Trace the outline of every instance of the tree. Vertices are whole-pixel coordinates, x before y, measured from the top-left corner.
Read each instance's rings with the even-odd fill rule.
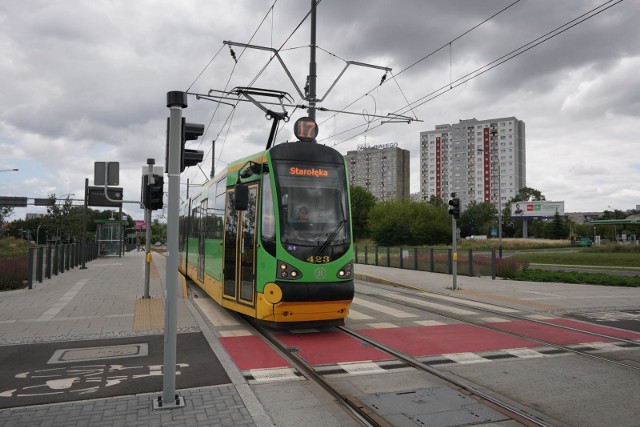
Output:
[[[151,242],[152,244],[156,242],[162,242],[166,243],[167,237],[167,224],[163,223],[160,223],[157,218],[152,221],[151,228],[151,235],[152,233]]]
[[[378,202],[371,210],[369,216],[369,223],[372,236],[378,244],[387,246],[408,245],[432,245],[449,242],[451,238],[450,219],[446,208],[408,200]]]
[[[5,218],[7,218],[12,215],[13,211],[13,208],[9,207],[0,207],[0,236],[4,236],[4,228],[5,230],[4,224]]]
[[[350,187],[351,203],[351,210],[354,240],[369,237],[368,218],[370,210],[376,204],[376,200],[375,196],[363,187],[355,186]]]
[[[484,202],[479,203],[472,201],[462,213],[458,223],[461,231],[461,236],[464,237],[472,235],[488,235],[490,227],[497,221],[497,210],[492,204]]]
[[[434,195],[431,195],[429,199],[428,204],[438,207],[448,206],[448,203],[446,202],[442,199],[441,198]]]
[[[0,224],[4,223],[6,217],[7,219],[13,212],[13,208],[9,207],[0,207]]]
[[[560,215],[557,211],[552,222],[547,223],[546,237],[550,239],[566,239],[569,234],[569,228],[564,218],[560,216]]]

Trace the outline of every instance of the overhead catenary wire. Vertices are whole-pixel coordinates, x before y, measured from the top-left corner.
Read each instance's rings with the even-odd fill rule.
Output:
[[[416,100],[411,103],[412,108],[418,107],[467,82],[513,59],[547,41],[596,16],[614,6],[622,2],[624,0],[608,0],[608,1],[561,25],[539,37],[511,51],[475,70],[460,77],[449,84],[449,89],[439,93],[437,93],[447,88],[444,86]],[[605,7],[604,6],[612,2],[616,2]],[[397,112],[402,110],[395,110]]]
[[[200,141],[198,144],[198,149],[204,140],[205,140],[212,123],[217,114],[221,104],[217,104],[211,116]],[[269,15],[273,13],[274,8],[278,0],[274,0],[271,6],[254,32],[249,40],[250,42],[254,38],[266,20]],[[236,69],[237,63],[246,49],[243,49],[239,56],[235,57],[235,53],[231,54],[234,56],[234,65],[232,69],[225,85],[225,90],[227,89],[230,82]],[[201,72],[199,74],[194,81],[189,87],[186,92],[190,90],[196,82],[203,74],[224,47],[224,42],[222,46]],[[218,139],[224,128],[224,124],[214,139],[218,140]],[[231,112],[225,121],[225,125],[228,121],[233,115]],[[204,160],[209,156],[208,155],[202,160]],[[211,154],[215,156],[215,153]],[[235,110],[234,106],[233,110]],[[224,147],[224,140],[223,145]]]
[[[411,109],[415,109],[468,82],[505,63],[549,40],[590,19],[618,4],[624,0],[609,0],[604,3],[596,7],[561,25],[539,37],[511,51],[441,87],[419,98],[403,108],[397,109],[394,113],[402,114]],[[333,146],[339,145],[378,127],[382,126],[382,122],[372,128],[368,129],[339,142],[335,143]],[[358,125],[350,130],[361,128],[366,125]],[[324,139],[334,137],[332,135]]]
[[[397,77],[444,49],[449,46],[454,42],[460,39],[501,14],[519,2],[521,0],[515,0],[515,1],[485,19],[449,41],[438,48],[432,51],[398,72],[394,75],[392,75],[392,79],[397,82]],[[366,97],[368,93],[375,89],[374,87],[344,107],[343,110],[351,106],[365,97]],[[333,115],[319,124],[322,124],[336,115]],[[390,79],[380,84],[382,84],[392,80]]]
[[[277,52],[281,51],[286,44],[302,25],[304,23],[311,13],[311,8],[300,21],[281,45]],[[273,60],[274,56],[272,56],[265,65],[252,80],[248,87],[253,86],[257,80],[262,74]],[[206,138],[207,133],[214,118],[219,108],[219,104],[218,104],[206,128],[198,147],[199,147]],[[252,41],[259,28],[266,19],[269,13],[272,13],[277,0],[275,0],[269,11],[259,26],[250,39],[249,43]],[[235,69],[236,63],[234,63],[234,66],[224,89],[226,91],[228,87]],[[222,144],[218,158],[219,159],[222,154],[225,142],[229,132],[227,132]],[[214,139],[218,140],[224,129],[224,124]],[[235,107],[228,117],[232,117],[235,113]],[[238,61],[241,58],[246,48],[245,48],[238,57]],[[315,7],[316,7],[320,4],[322,0],[317,0]],[[225,123],[230,122],[227,119]]]

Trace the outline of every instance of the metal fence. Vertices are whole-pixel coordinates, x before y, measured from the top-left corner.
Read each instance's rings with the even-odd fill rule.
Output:
[[[97,258],[98,254],[98,248],[97,243],[90,243],[86,245],[84,255],[82,252],[82,245],[75,243],[69,244],[53,245],[45,247],[37,247],[29,248],[29,252],[27,258],[28,263],[27,270],[27,282],[29,289],[32,289],[34,281],[41,283],[45,280],[81,265],[84,257],[84,262],[88,262]]]
[[[378,246],[355,245],[355,263],[398,268],[452,274],[454,254],[451,249],[416,247],[384,247]],[[475,253],[471,250],[457,252],[457,274],[471,276],[491,276],[494,280],[496,276],[496,250],[479,252]]]

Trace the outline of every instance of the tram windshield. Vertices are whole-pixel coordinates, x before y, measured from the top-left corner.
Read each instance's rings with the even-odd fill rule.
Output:
[[[298,259],[314,262],[329,262],[341,256],[349,248],[350,240],[345,172],[343,165],[327,163],[304,163],[296,161],[277,161],[276,168],[278,194],[277,200],[280,217],[280,236],[284,248]]]

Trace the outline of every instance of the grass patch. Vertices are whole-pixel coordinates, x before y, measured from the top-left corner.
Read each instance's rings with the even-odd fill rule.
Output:
[[[553,282],[583,284],[592,284],[608,286],[640,287],[640,276],[624,276],[610,275],[599,273],[571,272],[559,271],[548,271],[527,269],[511,277],[514,280],[540,282]]]
[[[536,239],[508,238],[503,238],[502,243],[503,251],[533,250],[542,249],[559,249],[571,247],[570,240]],[[494,239],[478,240],[472,240],[462,239],[458,241],[458,247],[465,250],[471,249],[474,250],[499,250],[499,239],[493,238]]]
[[[636,253],[614,252],[616,253],[606,252],[597,252],[588,249],[577,252],[555,253],[525,253],[514,255],[512,258],[532,264],[546,264],[565,265],[586,266],[591,267],[595,266],[618,267],[635,267],[640,268],[640,256]]]
[[[0,258],[7,257],[24,256],[28,254],[29,243],[25,240],[12,238],[7,238],[5,239],[0,239]]]

